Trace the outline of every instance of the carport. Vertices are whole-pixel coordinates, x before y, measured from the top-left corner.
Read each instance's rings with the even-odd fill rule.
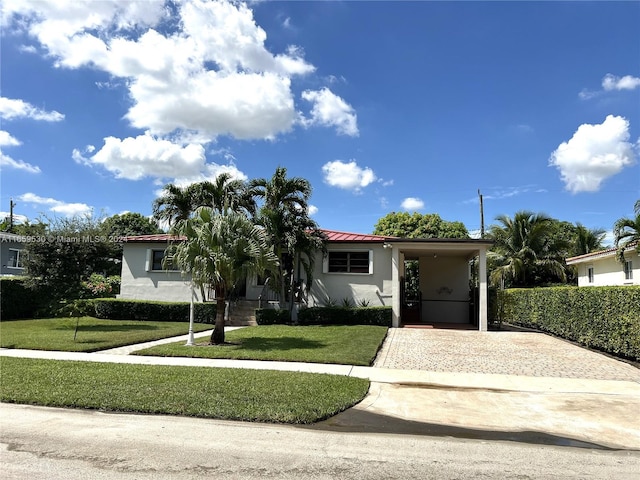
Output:
[[[384,247],[392,249],[392,319],[394,328],[407,323],[430,324],[436,323],[467,324],[477,325],[479,331],[486,331],[488,326],[486,253],[493,241],[480,239],[388,239]],[[419,297],[408,306],[404,290],[405,266],[407,261],[417,261],[419,265]],[[477,279],[474,286],[477,290],[477,295],[470,293],[474,269],[473,264],[477,265]]]

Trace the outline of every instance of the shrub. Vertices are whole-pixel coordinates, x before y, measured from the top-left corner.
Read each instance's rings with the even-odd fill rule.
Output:
[[[6,277],[0,279],[0,317],[4,320],[10,319],[31,318],[37,317],[48,304],[52,300],[46,289],[35,287],[30,287],[26,285],[24,277]]]
[[[367,307],[363,308],[349,307],[313,307],[300,310],[298,314],[298,325],[377,325],[390,327],[392,323],[392,311],[391,307]],[[256,312],[256,320],[259,325],[280,324],[286,324],[291,323],[288,310],[258,309]]]
[[[509,323],[537,329],[577,342],[583,345],[622,357],[640,361],[640,287],[632,286],[619,287],[559,287],[507,290],[501,295],[504,300],[504,317]]]
[[[166,321],[178,322],[189,320],[190,305],[189,302],[164,302],[118,299],[105,298],[93,300],[95,307],[95,314],[97,318],[108,319],[141,320]],[[216,304],[213,302],[195,303],[194,321],[198,323],[214,323],[216,314]]]
[[[93,272],[87,280],[81,283],[82,288],[81,295],[84,298],[100,298],[109,297],[117,294],[120,290],[120,276],[106,276]]]

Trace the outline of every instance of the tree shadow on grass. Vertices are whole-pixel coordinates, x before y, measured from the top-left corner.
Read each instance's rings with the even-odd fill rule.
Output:
[[[256,336],[242,339],[240,348],[244,350],[259,351],[280,351],[306,349],[317,349],[326,347],[327,344],[319,341],[304,339],[297,337],[283,337],[273,338]]]
[[[143,331],[158,330],[160,327],[153,325],[142,325],[138,324],[134,325],[84,325],[80,324],[78,327],[78,332],[123,332],[145,330]],[[74,330],[76,326],[61,326],[54,329],[56,330]]]

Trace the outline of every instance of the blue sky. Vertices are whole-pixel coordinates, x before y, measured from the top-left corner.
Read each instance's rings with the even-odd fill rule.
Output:
[[[40,215],[113,214],[129,211],[149,215],[158,192],[168,181],[184,185],[228,172],[239,178],[270,177],[278,166],[286,167],[289,175],[307,178],[313,186],[312,215],[322,228],[370,233],[378,219],[392,211],[437,213],[446,220],[463,222],[471,232],[480,228],[477,189],[483,193],[487,227],[498,215],[527,210],[609,231],[616,219],[633,214],[633,205],[640,195],[640,2],[265,2],[235,3],[186,0],[180,2],[144,1],[7,1],[2,4],[0,131],[1,187],[0,211],[8,213],[10,197],[18,204],[14,212],[34,220]]]

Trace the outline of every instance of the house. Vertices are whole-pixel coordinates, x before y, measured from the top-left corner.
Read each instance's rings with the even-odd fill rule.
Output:
[[[636,245],[632,244],[624,251],[624,262],[622,263],[616,259],[616,248],[611,248],[600,251],[568,258],[566,260],[567,265],[575,265],[578,273],[578,286],[607,286],[630,285],[640,285],[640,255],[636,249]]]
[[[0,275],[21,275],[24,273],[24,269],[22,259],[23,254],[25,237],[20,235],[4,232],[0,232]]]
[[[486,252],[493,242],[481,239],[411,239],[323,230],[327,237],[327,254],[317,253],[312,285],[305,302],[308,307],[344,303],[392,307],[394,328],[409,323],[452,323],[476,325],[481,332],[487,329],[487,295]],[[167,265],[162,262],[164,251],[170,242],[179,238],[164,234],[129,237],[124,242],[120,298],[174,301],[189,301],[192,294],[189,279],[184,277],[176,270],[167,270]],[[266,289],[262,278],[247,278],[239,293],[247,300],[257,302]],[[419,296],[409,299],[405,293],[405,278],[408,261],[417,265],[419,281]],[[472,296],[470,286],[473,275],[472,262],[477,264],[478,294]],[[197,291],[192,293],[197,301],[201,300],[202,293]]]

